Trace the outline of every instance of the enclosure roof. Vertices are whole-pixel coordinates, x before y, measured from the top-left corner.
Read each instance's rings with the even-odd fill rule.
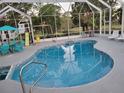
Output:
[[[29,3],[28,2],[30,3],[37,2],[41,3],[39,2],[43,3],[41,2],[85,2],[87,0],[0,0],[0,2],[18,2],[16,3],[21,2]]]
[[[37,2],[41,3],[46,2],[55,2],[53,3],[58,2],[84,2],[88,0],[0,0],[0,2],[3,2],[1,3],[6,2],[11,2],[15,3],[13,2],[18,3],[22,2],[27,3],[33,3]],[[122,3],[124,3],[124,0],[116,0]]]
[[[118,0],[119,2],[124,3],[124,0]]]
[[[121,7],[124,7],[124,0],[118,0],[119,4],[120,2]]]

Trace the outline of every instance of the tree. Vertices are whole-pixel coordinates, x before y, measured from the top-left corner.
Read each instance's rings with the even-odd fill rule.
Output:
[[[122,8],[120,8],[116,11],[118,11],[119,21],[120,25],[122,22]]]
[[[34,16],[38,16],[38,12],[39,13],[41,7],[43,7],[43,3],[34,3],[31,10],[31,15]],[[35,9],[35,13],[34,11]],[[36,12],[37,12],[37,13],[36,14]]]
[[[79,21],[79,15],[77,14],[77,15],[73,13],[80,13],[79,12],[80,10],[83,5],[83,9],[80,11],[83,13],[87,12],[85,11],[91,12],[89,7],[85,2],[81,3],[83,2],[77,2],[73,5],[72,6],[72,15],[73,15],[72,19],[74,24],[77,25],[78,25]],[[99,0],[89,0],[89,1],[98,7],[102,9],[102,10],[106,8],[106,7],[99,2]],[[113,7],[117,4],[117,0],[103,0],[106,2],[112,7]],[[99,26],[99,14],[95,14],[95,24]],[[106,15],[106,20],[108,20],[109,16],[109,12],[107,12]],[[113,8],[112,15],[116,12],[115,11]],[[89,22],[91,22],[92,18],[91,21],[89,18]],[[92,10],[97,11],[95,9]],[[113,15],[112,17],[114,17]],[[77,8],[74,8],[75,7]]]
[[[79,20],[81,21],[81,25],[83,25],[83,23],[88,22],[90,24],[91,24],[91,20],[93,20],[89,17],[91,17],[91,10],[87,3],[83,2],[74,2],[76,3],[72,5],[72,20],[75,25],[75,26],[79,26]],[[84,16],[87,11],[87,15],[85,18]],[[80,13],[80,20],[79,18],[79,12]],[[89,14],[88,15],[88,13],[89,13]]]
[[[45,5],[40,8],[39,15],[40,16],[42,17],[42,21],[45,21],[46,23],[51,25],[53,29],[54,32],[55,30],[55,16],[56,18],[56,22],[57,28],[60,28],[61,25],[60,20],[60,7],[56,5],[52,4],[47,4]]]
[[[23,12],[27,13],[31,8],[33,4],[23,3],[5,3],[7,4],[4,3],[0,5],[0,9],[4,8],[5,6],[9,5]]]
[[[22,3],[5,3],[7,4],[4,3],[0,5],[0,9],[2,9],[8,5],[9,5],[27,14],[30,9],[32,8],[32,4]],[[15,19],[18,23],[19,20],[16,19],[20,19],[23,17],[21,15],[15,12],[11,11],[12,12],[8,12],[7,15],[6,15],[3,17],[7,19],[4,21],[4,24],[14,25],[14,23]],[[13,19],[13,20],[12,21],[12,19]]]

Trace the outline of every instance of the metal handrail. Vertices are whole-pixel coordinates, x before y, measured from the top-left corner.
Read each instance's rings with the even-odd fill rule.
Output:
[[[47,70],[47,65],[45,64],[44,63],[45,67],[45,68],[43,72],[44,72],[32,85],[29,91],[29,93],[32,93],[32,91],[34,87],[42,77],[46,74]]]
[[[23,80],[22,75],[23,70],[28,66],[33,63],[37,64],[41,64],[45,66],[43,67],[45,67],[43,71],[44,71],[43,75],[39,76],[41,77],[39,78],[33,83],[31,89],[30,87],[29,93],[32,93],[32,89],[37,83],[41,78],[42,77],[44,76],[47,70],[47,65],[45,63],[39,62],[30,62],[26,64],[21,68],[20,73],[20,77],[19,75],[20,80],[23,93],[27,93],[26,92]]]

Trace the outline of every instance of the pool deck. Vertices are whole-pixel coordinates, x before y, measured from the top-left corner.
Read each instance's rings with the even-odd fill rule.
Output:
[[[67,88],[62,88],[56,89],[58,88],[53,88],[51,89],[38,87],[34,89],[33,93],[124,93],[124,42],[119,41],[115,40],[110,40],[105,36],[95,36],[97,37],[83,38],[76,37],[71,39],[76,41],[83,40],[94,40],[98,41],[94,48],[96,48],[107,53],[108,54],[113,58],[114,62],[114,66],[112,70],[107,75],[102,78],[98,80],[85,85],[75,87]],[[0,56],[0,66],[6,66],[15,65],[19,64],[23,62],[27,59],[31,57],[37,50],[48,46],[51,46],[64,43],[64,42],[68,40],[66,40],[58,39],[56,42],[50,41],[49,40],[43,41],[39,44],[32,46],[31,46],[27,48],[22,52],[21,53],[17,53],[5,56]],[[17,82],[12,80],[6,79],[7,80],[0,81],[0,93],[22,93],[21,86],[20,88],[20,83]],[[29,86],[26,86],[28,90]],[[28,93],[30,92],[26,92]]]

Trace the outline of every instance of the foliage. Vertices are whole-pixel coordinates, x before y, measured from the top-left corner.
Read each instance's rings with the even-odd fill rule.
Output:
[[[42,22],[46,22],[48,24],[52,26],[54,32],[55,31],[55,19],[56,19],[56,25],[57,25],[57,28],[60,28],[61,25],[61,23],[60,23],[60,7],[56,5],[53,4],[46,4],[46,5],[44,5],[43,7],[41,7],[39,12],[39,16],[41,16],[42,17]],[[55,18],[56,17],[56,18]]]
[[[30,9],[31,9],[32,5],[33,4],[21,3],[5,3],[7,4],[4,3],[0,5],[0,9],[2,9],[8,5],[9,5],[27,14]],[[4,24],[14,25],[14,23],[15,19],[17,22],[18,24],[18,20],[16,19],[19,19],[23,17],[19,14],[15,12],[11,11],[7,13],[8,14],[3,17],[6,18],[6,21],[2,21],[4,22],[1,24],[0,25]],[[11,19],[11,20],[10,21],[10,19]],[[13,19],[13,20],[12,21],[12,19]]]
[[[23,12],[27,13],[27,11],[31,9],[32,5],[33,4],[23,3],[7,3],[5,4],[6,3],[0,5],[0,9],[4,8],[5,6],[9,5]]]
[[[79,14],[74,14],[76,13],[80,13],[78,12],[83,13],[81,14],[84,15],[84,13],[88,13],[87,12],[91,13],[91,9],[90,9],[89,5],[84,2],[75,2],[72,6],[72,18],[73,22],[75,25],[79,25]],[[105,9],[107,8],[98,1],[100,0],[89,0],[90,2],[103,10],[104,9]],[[113,7],[117,4],[116,1],[118,0],[103,0],[106,2],[112,7]],[[95,15],[95,25],[98,29],[99,25],[99,15],[97,12]],[[92,22],[92,17],[89,17],[88,21],[87,19],[88,23],[88,24],[93,25],[91,24]],[[109,12],[107,12],[106,15],[106,20],[110,19],[109,18]],[[114,17],[118,15],[114,15],[113,17],[113,15],[115,12],[115,10],[112,11],[112,16],[113,18],[111,19],[116,18]],[[95,13],[97,11],[93,8],[92,8]],[[82,21],[81,22],[85,20],[81,20],[83,18],[83,16],[82,17],[80,20]],[[86,20],[85,17],[84,19]],[[83,9],[82,7],[83,5]],[[90,14],[89,16],[91,16]]]
[[[32,20],[33,25],[40,25],[41,23],[41,18],[38,16],[34,16],[33,15]]]
[[[73,23],[71,19],[72,18],[65,15],[64,14],[61,18],[61,30],[63,30],[67,31],[68,29],[68,20],[69,22],[69,28],[72,28],[74,24]]]
[[[115,22],[113,23],[117,23],[121,24],[122,22],[122,8],[120,8],[116,10],[115,11],[113,15],[113,19]]]

